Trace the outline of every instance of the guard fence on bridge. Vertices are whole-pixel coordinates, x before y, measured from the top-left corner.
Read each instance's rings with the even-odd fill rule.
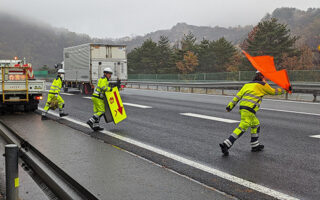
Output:
[[[33,72],[35,76],[36,79],[39,79],[49,81],[53,80],[57,75],[55,74],[49,74],[48,71],[44,70],[40,70],[42,71],[35,71]]]
[[[236,72],[229,72],[207,73],[183,74],[128,74],[128,81],[144,81],[167,82],[196,82],[229,81],[250,81],[256,72],[253,71],[240,71]],[[291,81],[298,82],[320,82],[320,70],[288,70],[288,74]],[[34,71],[35,76],[37,79],[52,80],[56,77],[56,74],[49,74],[48,71]]]
[[[186,74],[128,74],[128,81],[147,81],[166,82],[170,81],[171,82],[192,82],[192,81],[196,82],[229,81],[251,81],[256,71],[240,71],[236,72],[230,72],[208,73]],[[320,82],[320,70],[288,70],[288,73],[290,81],[299,82]]]
[[[205,73],[193,74],[188,74],[184,75],[180,74],[129,74],[128,76],[127,87],[135,88],[135,87],[139,88],[154,89],[164,88],[167,90],[195,92],[197,89],[204,93],[214,93],[220,90],[222,94],[229,90],[239,90],[244,83],[251,80],[255,73],[255,71],[240,71],[238,72]],[[320,94],[320,70],[289,70],[288,73],[289,77],[294,89],[294,92],[300,93],[311,94],[313,95],[313,101],[317,101],[316,99]],[[48,71],[34,71],[35,77],[38,79],[43,79],[47,81],[52,81],[56,76],[56,74],[48,74]]]

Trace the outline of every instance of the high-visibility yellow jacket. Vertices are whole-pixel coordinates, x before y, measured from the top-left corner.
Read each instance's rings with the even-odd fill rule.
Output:
[[[104,76],[102,77],[98,80],[97,86],[96,86],[94,91],[92,95],[92,96],[98,98],[103,99],[105,92],[110,91],[112,90],[110,86],[109,87],[109,82],[107,77]]]
[[[228,105],[229,108],[230,106],[230,109],[233,109],[237,103],[241,100],[240,105],[240,109],[245,109],[253,113],[255,113],[259,110],[262,100],[263,96],[268,95],[280,95],[284,93],[285,92],[283,89],[279,88],[275,89],[271,87],[268,83],[261,81],[254,81],[244,85],[241,89]]]
[[[55,78],[50,88],[49,93],[50,94],[59,94],[62,87],[62,78],[59,76],[57,76],[56,80]]]

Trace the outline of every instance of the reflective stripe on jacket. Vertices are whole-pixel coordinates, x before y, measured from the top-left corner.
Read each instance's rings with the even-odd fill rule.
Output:
[[[111,91],[111,87],[109,87],[109,82],[107,78],[108,77],[101,77],[98,82],[96,87],[95,88],[95,89],[92,96],[99,98],[103,98],[104,93],[107,91]]]
[[[280,95],[284,93],[284,92],[285,91],[280,88],[275,89],[273,88],[267,83],[260,81],[254,81],[244,85],[241,89],[228,105],[231,109],[241,100],[240,105],[240,109],[245,109],[250,111],[251,112],[255,113],[259,110],[262,99],[264,95]]]
[[[54,94],[59,94],[62,86],[62,80],[60,76],[59,76],[55,79],[54,80],[50,88],[49,93]]]

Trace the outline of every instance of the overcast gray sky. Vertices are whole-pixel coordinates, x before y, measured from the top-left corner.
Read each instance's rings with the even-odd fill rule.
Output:
[[[185,22],[188,24],[202,26],[218,26],[227,27],[231,26],[255,24],[267,13],[271,13],[275,8],[284,7],[293,7],[305,10],[310,7],[315,8],[320,8],[320,0],[191,0],[90,0],[0,0],[0,10],[10,13],[16,13],[17,15],[31,17],[42,21],[56,27],[62,27],[78,33],[86,33],[92,37],[107,38],[118,38],[126,36],[143,35],[161,29],[169,29],[179,22]]]

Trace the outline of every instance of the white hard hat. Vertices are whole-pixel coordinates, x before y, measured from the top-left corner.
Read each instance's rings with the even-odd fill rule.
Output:
[[[105,68],[104,68],[103,72],[105,73],[109,73],[112,74],[113,72],[113,70],[109,67]]]
[[[65,73],[64,69],[59,69],[58,72],[58,74],[65,74]]]

